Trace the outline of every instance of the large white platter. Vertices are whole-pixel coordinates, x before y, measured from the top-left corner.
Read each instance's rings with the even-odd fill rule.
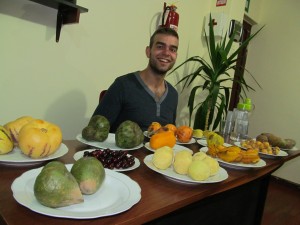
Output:
[[[183,150],[187,150],[191,152],[192,153],[194,152],[190,149],[186,147],[179,145],[174,144],[176,145],[173,147],[174,152],[182,151]],[[150,147],[150,143],[148,142],[143,145],[149,150],[153,152],[155,152],[155,150]]]
[[[44,162],[45,161],[51,160],[54,159],[61,157],[67,153],[68,151],[68,149],[66,145],[62,143],[57,151],[53,154],[47,157],[36,159],[31,158],[23,154],[21,150],[17,147],[13,147],[15,148],[10,152],[6,154],[2,155],[0,155],[0,164],[10,165],[17,166],[21,166],[32,165]]]
[[[140,165],[140,161],[136,157],[134,158],[135,162],[134,165],[128,168],[122,169],[118,169],[114,168],[113,170],[116,171],[121,172],[133,170],[139,167]],[[97,149],[86,149],[88,150],[83,150],[75,153],[73,157],[76,161],[81,158],[82,158],[85,151],[91,152]],[[132,156],[129,154],[127,154],[127,156]]]
[[[277,155],[271,154],[260,152],[259,153],[261,157],[270,158],[283,157],[288,156],[288,153],[284,151],[280,150]],[[234,142],[235,145],[241,148],[245,149],[245,148],[241,146],[240,142]]]
[[[266,162],[264,160],[260,159],[257,163],[253,164],[248,164],[236,162],[233,162],[231,163],[223,161],[222,159],[216,158],[218,161],[218,162],[227,167],[238,169],[245,169],[256,168],[260,168],[266,166]],[[208,147],[203,147],[198,150],[206,153],[208,151]]]
[[[85,144],[99,148],[105,149],[107,148],[111,150],[135,150],[140,148],[144,145],[142,144],[141,144],[133,148],[121,148],[116,145],[115,140],[115,134],[113,133],[109,133],[108,138],[104,141],[102,142],[88,141],[83,138],[81,134],[78,134],[76,137],[77,140]]]
[[[179,174],[174,171],[173,166],[171,166],[165,170],[161,170],[157,168],[153,165],[152,160],[153,154],[152,154],[145,156],[144,161],[145,165],[152,170],[165,176],[168,178],[170,178],[179,182],[187,183],[192,184],[213,183],[220,182],[227,179],[228,178],[228,174],[225,169],[224,169],[220,167],[219,171],[216,175],[212,176],[211,176],[207,179],[202,181],[198,181],[194,180],[188,176]]]
[[[11,187],[14,197],[17,202],[35,212],[45,215],[62,218],[83,219],[89,219],[114,215],[125,211],[129,209],[138,202],[141,200],[141,188],[137,183],[125,175],[111,170],[105,169],[106,177],[100,189],[95,194],[89,195],[84,195],[84,202],[82,203],[60,208],[51,208],[41,205],[36,199],[34,195],[33,188],[35,180],[42,168],[42,167],[36,169],[30,170],[24,173],[19,177],[15,179]],[[72,164],[68,164],[67,167],[70,171]]]

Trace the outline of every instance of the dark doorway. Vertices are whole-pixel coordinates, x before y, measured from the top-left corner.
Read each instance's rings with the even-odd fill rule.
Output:
[[[246,64],[247,54],[247,48],[244,48],[238,55],[236,66],[236,69],[234,75],[234,79],[237,80],[244,76],[244,69]],[[234,107],[235,109],[239,101],[239,98],[241,90],[241,86],[237,82],[233,82],[231,96],[228,110],[233,111]],[[251,33],[251,24],[250,24],[244,20],[243,22],[243,26],[242,41],[246,40],[249,37]]]

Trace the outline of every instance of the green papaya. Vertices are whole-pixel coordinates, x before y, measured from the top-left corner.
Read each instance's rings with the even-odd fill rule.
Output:
[[[43,168],[41,172],[43,172],[45,170],[50,169],[54,169],[58,171],[64,172],[68,172],[68,170],[65,165],[66,164],[61,163],[63,162],[57,161],[52,161],[48,163],[43,167]]]
[[[47,164],[41,171],[38,175],[35,181],[34,186],[34,194],[36,198],[41,204],[52,208],[56,208],[80,203],[84,201],[83,197],[78,184],[76,180],[72,174],[71,174],[63,163],[56,161],[52,161]]]
[[[88,124],[82,131],[82,137],[88,141],[95,141],[102,142],[106,140],[108,136],[110,128],[110,124],[106,117],[105,117],[101,115],[94,115],[90,120]]]
[[[144,138],[143,132],[142,131],[138,124],[132,121],[128,120],[123,122],[119,125],[119,126],[116,131],[115,136],[116,145],[121,148],[131,148],[135,147],[139,145],[143,142]]]
[[[80,189],[83,194],[92,194],[96,192],[101,186],[105,178],[105,170],[102,164],[99,160],[94,157],[82,157],[74,163],[71,169],[71,172],[77,181]]]

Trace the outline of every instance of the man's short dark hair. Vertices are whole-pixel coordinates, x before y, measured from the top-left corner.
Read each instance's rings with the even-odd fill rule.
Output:
[[[174,29],[165,27],[159,27],[152,35],[150,39],[149,47],[151,48],[153,45],[155,36],[159,34],[164,34],[176,37],[178,40],[179,38],[178,34]]]

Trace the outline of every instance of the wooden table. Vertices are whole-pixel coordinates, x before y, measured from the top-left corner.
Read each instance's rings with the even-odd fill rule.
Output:
[[[143,162],[144,157],[152,153],[144,147],[138,150],[130,151],[130,154],[132,154],[140,160],[141,164],[139,168],[124,173],[134,180],[140,185],[142,197],[140,201],[129,210],[117,215],[95,219],[90,219],[78,220],[50,217],[36,213],[17,203],[13,197],[11,189],[12,182],[25,171],[42,166],[45,164],[22,167],[0,165],[0,224],[16,225],[20,224],[25,225],[30,225],[41,224],[46,225],[61,224],[65,225],[82,224],[101,224],[105,225],[114,224],[122,225],[149,224],[188,224],[192,221],[196,224],[225,224],[252,224],[259,225],[262,216],[269,178],[272,172],[277,169],[285,162],[300,155],[300,151],[289,151],[289,156],[285,157],[279,157],[275,159],[264,159],[267,164],[264,168],[245,170],[232,169],[224,167],[229,174],[229,178],[224,181],[219,183],[190,185],[173,181],[149,169]],[[63,141],[69,147],[69,152],[59,160],[65,163],[74,163],[73,154],[89,147],[77,141]],[[199,150],[200,145],[193,144],[189,146],[194,152]]]

